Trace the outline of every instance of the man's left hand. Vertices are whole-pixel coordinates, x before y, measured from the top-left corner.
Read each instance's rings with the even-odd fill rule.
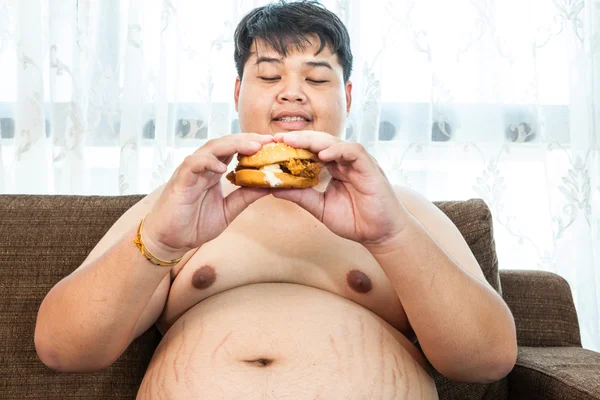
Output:
[[[361,243],[366,247],[384,244],[395,237],[405,226],[408,213],[396,195],[392,186],[377,162],[361,144],[345,142],[326,133],[311,131],[296,132],[278,133],[274,136],[275,142],[282,142],[292,147],[306,149],[318,155],[319,160],[324,163],[332,178],[323,192],[313,189],[274,189],[272,192],[275,197],[291,201],[302,207],[312,214],[334,233],[342,237]]]

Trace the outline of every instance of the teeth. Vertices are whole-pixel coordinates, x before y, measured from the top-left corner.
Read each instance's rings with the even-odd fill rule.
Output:
[[[306,121],[306,119],[302,117],[283,117],[278,120],[282,121],[287,122]]]

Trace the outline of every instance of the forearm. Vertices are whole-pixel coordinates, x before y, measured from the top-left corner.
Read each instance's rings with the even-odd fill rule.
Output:
[[[387,244],[385,251],[373,252],[397,292],[425,355],[438,371],[453,380],[480,382],[497,380],[510,371],[516,355],[516,345],[514,321],[508,308],[499,295],[487,285],[458,266],[441,248],[417,220],[412,218],[392,244]]]
[[[106,367],[116,360],[130,343],[133,331],[154,292],[169,272],[170,268],[154,266],[143,256],[133,243],[136,232],[133,228],[103,255],[89,265],[63,279],[50,291],[40,306],[36,325],[35,340],[40,358],[48,365],[61,371],[75,371],[96,370]]]

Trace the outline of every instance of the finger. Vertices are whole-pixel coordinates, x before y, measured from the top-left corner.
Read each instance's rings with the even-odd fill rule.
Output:
[[[272,190],[273,197],[286,200],[296,203],[314,216],[320,221],[323,222],[324,198],[324,194],[312,188],[305,189],[276,189]]]
[[[327,169],[332,178],[344,182],[349,182],[348,178],[347,177],[347,173],[348,167],[344,167],[342,172],[340,164],[334,162],[332,163],[328,163],[326,166]]]
[[[226,220],[228,225],[244,210],[251,204],[257,200],[269,194],[270,194],[270,189],[245,187],[241,187],[230,193],[224,200],[224,211]]]
[[[247,133],[239,133],[235,134],[231,134],[226,136],[237,137],[242,138],[251,141],[255,141],[259,142],[264,145],[268,143],[273,142],[273,136],[269,134]]]
[[[219,160],[226,165],[229,165],[234,157],[234,155],[230,155],[232,156],[222,157],[218,157]]]
[[[208,152],[221,159],[233,158],[236,153],[247,155],[251,155],[257,152],[262,147],[261,142],[241,140],[234,140],[230,141],[226,141],[211,143],[206,147],[199,150],[202,152]]]
[[[227,166],[223,163],[215,156],[209,153],[194,153],[185,158],[181,165],[183,170],[190,171],[196,174],[203,173],[209,171],[217,174],[221,174],[227,171]]]
[[[301,131],[297,132],[293,132],[277,133],[274,137],[275,142],[282,142],[292,147],[306,149],[316,153],[318,153],[337,143],[341,142],[340,139],[326,133],[313,131]]]
[[[327,163],[335,162],[343,165],[352,164],[352,168],[362,174],[372,173],[376,170],[379,171],[378,166],[374,163],[372,158],[369,153],[365,150],[363,146],[357,143],[339,142],[322,151],[318,155],[320,160]]]
[[[198,150],[198,152],[209,152],[219,158],[226,159],[237,153],[247,155],[251,155],[255,153],[264,145],[273,141],[273,137],[269,135],[249,134],[237,134],[221,137],[223,138],[209,140],[205,145]]]
[[[193,153],[185,158],[181,164],[177,168],[173,174],[173,180],[174,184],[187,188],[196,185],[200,176],[207,174],[206,179],[210,179],[215,175],[220,175],[226,172],[227,166],[220,161],[213,155],[206,153]]]

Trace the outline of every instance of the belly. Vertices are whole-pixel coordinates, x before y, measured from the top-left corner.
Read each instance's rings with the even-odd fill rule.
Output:
[[[163,338],[152,359],[138,393],[138,399],[216,399],[220,398],[235,399],[437,399],[435,384],[428,371],[423,356],[406,338],[380,317],[354,302],[326,291],[296,284],[274,283],[262,283],[235,288],[222,292],[197,304],[180,317]]]

